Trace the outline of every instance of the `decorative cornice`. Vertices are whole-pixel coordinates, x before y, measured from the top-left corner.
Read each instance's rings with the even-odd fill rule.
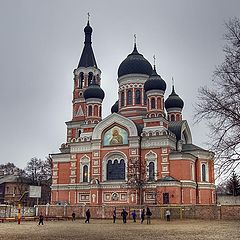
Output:
[[[181,160],[189,160],[193,162],[195,162],[197,158],[193,155],[189,153],[177,152],[171,152],[169,155],[169,159],[170,161]]]

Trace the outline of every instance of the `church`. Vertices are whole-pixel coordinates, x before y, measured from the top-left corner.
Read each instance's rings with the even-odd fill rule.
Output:
[[[84,29],[85,39],[83,49],[78,66],[74,71],[73,79],[74,83],[72,106],[72,119],[66,123],[67,129],[66,142],[61,145],[59,153],[50,155],[53,161],[52,170],[51,203],[55,204],[86,205],[112,205],[117,206],[132,205],[178,205],[215,204],[216,200],[214,178],[214,153],[197,146],[192,143],[191,131],[187,122],[182,115],[184,104],[173,84],[171,94],[165,97],[166,84],[157,71],[156,66],[152,66],[146,58],[138,51],[136,41],[133,47],[133,51],[123,60],[118,69],[118,99],[113,105],[109,116],[102,118],[102,104],[105,94],[101,86],[101,71],[98,67],[92,46],[92,34],[93,30],[88,21]]]

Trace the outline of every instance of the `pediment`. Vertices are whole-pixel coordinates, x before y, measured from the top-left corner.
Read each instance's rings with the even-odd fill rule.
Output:
[[[136,126],[133,121],[123,116],[116,113],[114,113],[110,115],[97,124],[93,131],[92,138],[92,140],[97,140],[101,139],[102,134],[105,130],[111,126],[117,125],[122,127],[128,130],[129,137],[138,136],[138,134]]]

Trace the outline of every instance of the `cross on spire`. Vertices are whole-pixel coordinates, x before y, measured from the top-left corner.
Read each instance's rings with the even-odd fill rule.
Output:
[[[154,70],[156,70],[156,65],[155,67],[156,61],[156,57],[154,53],[153,57],[154,65]]]
[[[89,11],[87,14],[88,18],[88,22],[89,21],[90,15]]]
[[[136,34],[134,34],[134,43],[136,46]]]

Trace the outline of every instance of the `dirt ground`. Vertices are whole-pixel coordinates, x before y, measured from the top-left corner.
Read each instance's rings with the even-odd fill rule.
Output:
[[[123,224],[119,219],[114,225],[111,220],[96,220],[92,219],[89,224],[85,224],[83,220],[76,220],[75,222],[69,221],[51,221],[45,222],[43,226],[38,226],[38,222],[23,222],[19,225],[13,222],[9,223],[0,223],[0,239],[3,240],[27,239],[36,240],[40,239],[43,240],[53,240],[69,239],[73,240],[78,239],[83,240],[87,239],[92,240],[94,239],[99,240],[111,239],[118,240],[130,240],[149,239],[153,240],[158,239],[163,240],[199,240],[205,239],[231,240],[240,239],[240,221],[215,221],[193,220],[174,220],[169,222],[158,220],[152,220],[151,225],[137,223],[133,223],[130,219],[127,224]]]

